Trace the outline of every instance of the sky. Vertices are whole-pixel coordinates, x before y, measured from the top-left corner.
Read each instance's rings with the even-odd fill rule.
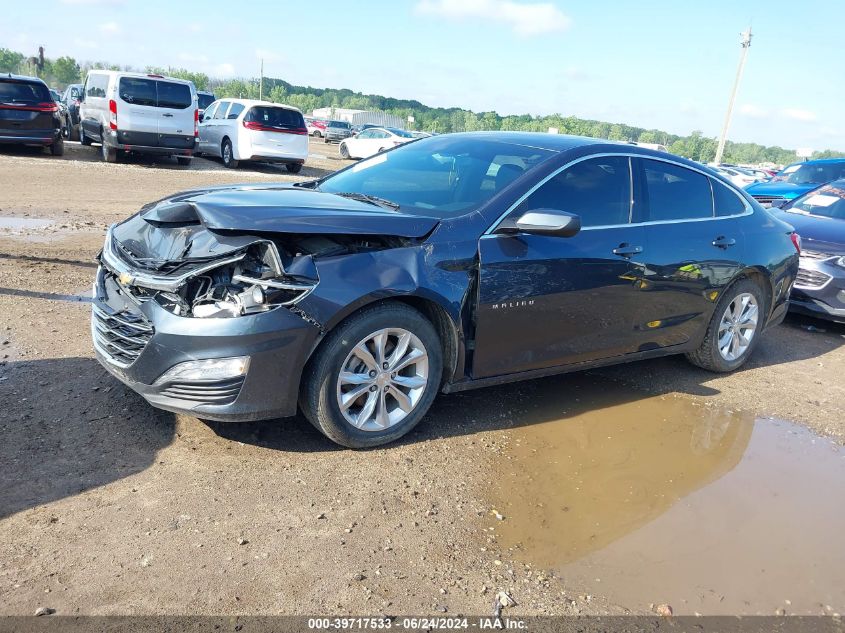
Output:
[[[32,54],[43,44],[47,55],[136,66],[184,67],[219,77],[256,77],[263,57],[265,75],[300,85],[339,88],[417,100],[430,106],[460,107],[503,114],[562,114],[687,134],[696,129],[716,138],[720,133],[740,54],[740,33],[751,24],[754,32],[728,138],[784,147],[845,150],[845,39],[841,34],[842,0],[708,0],[704,3],[685,0],[322,0],[318,3],[286,0],[252,0],[248,2],[167,0],[44,0],[38,3],[8,2],[0,25],[0,46]]]

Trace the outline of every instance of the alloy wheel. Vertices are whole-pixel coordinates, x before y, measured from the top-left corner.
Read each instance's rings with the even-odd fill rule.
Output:
[[[346,421],[358,429],[366,431],[380,431],[398,424],[412,412],[422,397],[429,380],[428,353],[421,340],[411,332],[401,328],[385,328],[372,333],[357,343],[342,363],[336,386],[337,403]]]
[[[743,293],[736,296],[727,306],[720,321],[718,332],[718,346],[719,352],[723,359],[730,362],[736,361],[747,351],[757,330],[759,315],[759,309],[756,298],[751,293]]]

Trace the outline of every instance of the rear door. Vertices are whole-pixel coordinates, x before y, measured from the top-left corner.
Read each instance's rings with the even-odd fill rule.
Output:
[[[307,152],[307,130],[302,114],[298,111],[276,106],[267,106],[262,105],[251,107],[243,118],[243,125],[250,133],[253,153],[257,155],[275,156],[279,154],[290,155],[300,155]]]
[[[157,105],[157,92],[155,79],[143,77],[119,76],[117,80],[116,92],[118,136],[121,143],[143,146],[158,146],[159,120]]]
[[[5,78],[0,80],[0,136],[30,140],[48,139],[52,137],[55,129],[54,117],[58,106],[53,100],[48,88],[43,83]]]
[[[645,269],[641,287],[643,295],[635,324],[641,348],[646,349],[683,344],[701,335],[722,292],[743,268],[745,240],[738,217],[749,213],[748,205],[727,186],[702,172],[674,163],[655,159],[635,158],[633,162],[635,182],[635,221],[642,221],[646,231]]]
[[[208,153],[216,153],[216,150],[210,141],[210,134],[212,129],[211,120],[220,104],[220,102],[215,102],[204,111],[202,120],[199,123],[199,137],[198,150]]]
[[[197,108],[196,97],[190,84],[160,79],[156,80],[158,119],[158,129],[160,146],[166,147],[192,149],[194,145],[194,126],[197,114]]]

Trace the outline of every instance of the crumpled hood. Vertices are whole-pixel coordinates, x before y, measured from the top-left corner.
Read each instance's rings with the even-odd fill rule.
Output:
[[[749,195],[756,196],[779,196],[788,199],[793,199],[819,186],[819,184],[814,184],[798,185],[782,181],[775,182],[764,182],[752,184],[746,187],[745,190]]]
[[[152,223],[188,223],[198,220],[206,229],[258,233],[385,235],[409,238],[420,238],[428,234],[439,222],[437,218],[408,214],[328,193],[286,185],[270,186],[239,185],[206,189],[177,195],[141,210],[141,218]]]

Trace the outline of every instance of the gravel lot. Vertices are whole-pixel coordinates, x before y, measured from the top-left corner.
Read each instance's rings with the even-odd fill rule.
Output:
[[[97,151],[69,143],[63,159],[28,150],[0,152],[0,278],[0,608],[0,614],[30,614],[43,605],[63,614],[189,613],[240,614],[490,613],[496,592],[507,591],[516,601],[509,614],[649,612],[650,604],[617,604],[526,561],[517,548],[500,545],[490,508],[501,495],[495,477],[525,420],[519,419],[533,394],[548,398],[589,382],[592,394],[622,389],[634,399],[658,395],[797,422],[822,435],[845,443],[845,327],[793,316],[765,336],[748,366],[736,374],[716,377],[675,357],[439,398],[424,422],[399,444],[368,451],[341,450],[324,439],[303,418],[223,426],[155,410],[108,375],[93,358],[88,331],[89,309],[85,302],[105,228],[150,201],[182,189],[221,183],[290,180],[319,177],[343,166],[335,145],[311,142],[312,155],[297,177],[270,165],[227,170],[217,161],[196,158],[188,169],[169,161],[102,164]]]

